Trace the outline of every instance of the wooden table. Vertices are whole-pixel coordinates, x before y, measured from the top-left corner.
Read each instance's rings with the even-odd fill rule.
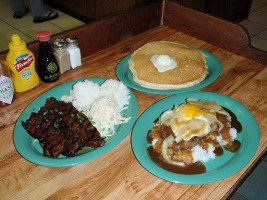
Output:
[[[194,31],[188,29],[184,26],[179,25],[180,29],[176,28],[177,24],[169,22],[164,24],[164,20],[168,21],[171,17],[166,15],[160,25],[148,29],[141,33],[120,39],[115,43],[99,49],[82,58],[83,66],[65,73],[57,82],[49,84],[41,83],[34,89],[23,93],[16,93],[13,103],[0,109],[0,199],[121,199],[217,199],[226,198],[234,191],[244,178],[253,168],[266,151],[267,141],[266,121],[267,101],[266,95],[267,89],[267,82],[266,54],[250,48],[239,50],[231,47],[227,48],[227,44],[219,46],[206,41],[193,37]],[[245,105],[254,115],[260,127],[260,142],[256,153],[252,159],[242,170],[230,177],[213,183],[200,185],[185,185],[168,182],[156,177],[144,169],[135,158],[130,145],[131,134],[129,133],[125,139],[109,152],[91,161],[71,167],[55,168],[45,167],[34,164],[26,160],[18,154],[13,143],[13,131],[16,120],[29,103],[46,91],[51,88],[71,80],[87,77],[103,77],[116,79],[115,70],[117,64],[122,58],[149,41],[165,40],[174,41],[206,50],[216,56],[222,64],[222,74],[215,82],[201,90],[214,92],[230,96]],[[138,115],[142,114],[145,110],[155,102],[168,95],[160,95],[148,94],[133,90],[138,102]],[[177,7],[167,1],[164,9],[170,12],[174,9],[181,11],[193,12],[193,11]],[[85,26],[81,29],[75,29],[75,33],[87,35],[81,30],[89,27]],[[95,28],[101,23],[108,24],[107,21],[89,25]],[[36,44],[29,44],[33,51]],[[207,20],[216,20],[207,16]],[[6,56],[4,51],[0,57]],[[215,39],[213,43],[220,44]],[[55,36],[61,36],[70,32]]]

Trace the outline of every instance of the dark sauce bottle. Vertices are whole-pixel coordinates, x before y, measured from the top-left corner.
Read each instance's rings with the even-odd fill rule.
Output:
[[[59,67],[54,56],[52,48],[49,42],[50,38],[50,32],[46,31],[41,31],[36,34],[36,35],[39,41],[40,41],[39,46],[39,53],[37,69],[39,76],[40,77],[42,81],[49,83],[49,82],[53,82],[59,79]]]

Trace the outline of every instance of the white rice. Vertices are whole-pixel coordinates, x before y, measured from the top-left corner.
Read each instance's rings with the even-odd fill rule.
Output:
[[[213,145],[209,144],[209,147],[207,151],[198,145],[197,144],[194,148],[193,146],[192,153],[194,161],[194,162],[201,161],[206,162],[210,159],[214,159],[216,155],[215,154],[213,151],[215,150],[215,147]]]
[[[77,82],[77,83],[73,85],[73,89],[70,91],[70,95],[63,95],[61,99],[63,101],[68,102],[72,102],[74,107],[78,109],[80,111],[84,111],[88,109],[95,100],[99,97],[100,91],[100,87],[98,84],[88,80],[86,80],[82,82]]]
[[[194,146],[192,150],[192,154],[194,161],[194,162],[201,161],[206,162],[210,160],[210,159],[214,159],[216,155],[215,154],[214,152],[215,148],[213,145],[209,144],[209,146],[208,150],[203,149],[203,148],[198,145]],[[237,136],[237,130],[234,128],[230,128],[230,134],[233,141]],[[216,138],[220,145],[226,145],[227,143],[227,142],[223,140],[221,135],[220,135]]]
[[[227,142],[223,140],[222,135],[220,135],[216,138],[220,145],[226,145],[227,143]]]
[[[72,102],[74,107],[85,114],[94,124],[100,133],[102,137],[111,136],[115,131],[115,125],[117,125],[128,122],[130,118],[125,118],[121,116],[121,111],[127,108],[127,105],[129,105],[130,93],[127,87],[120,81],[108,79],[100,87],[98,84],[88,80],[84,80],[83,82],[78,82],[73,85],[73,89],[71,90],[69,95],[63,95],[61,98],[62,101],[68,102]]]
[[[237,130],[234,128],[230,128],[230,134],[232,138],[233,141],[237,136]]]
[[[101,86],[100,91],[100,96],[109,96],[113,98],[117,104],[118,105],[118,109],[122,109],[124,106],[129,104],[130,94],[129,96],[129,91],[125,85],[120,81],[115,80],[111,79],[107,79]]]
[[[152,142],[152,146],[154,147],[158,140],[159,139],[153,139]]]
[[[232,140],[234,140],[237,136],[237,130],[236,129],[232,127],[231,129],[230,127],[230,132],[229,132],[231,136]],[[222,144],[222,146],[227,144],[228,142],[223,140],[222,136],[220,135],[216,138],[217,140],[220,144],[221,146]]]

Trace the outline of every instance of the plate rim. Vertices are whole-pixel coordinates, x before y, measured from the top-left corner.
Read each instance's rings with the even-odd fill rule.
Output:
[[[33,108],[36,106],[33,104],[38,104],[39,101],[43,100],[45,101],[47,95],[64,87],[70,87],[69,91],[75,83],[79,81],[90,80],[99,84],[103,83],[103,82],[109,78],[97,77],[88,77],[86,78],[82,78],[71,80],[67,82],[63,83],[52,88],[43,93],[28,104],[19,116],[16,121],[13,131],[13,143],[17,152],[25,159],[32,163],[43,166],[50,167],[66,167],[84,163],[95,159],[103,155],[111,150],[117,146],[131,131],[136,120],[138,112],[138,105],[136,97],[129,87],[127,87],[130,93],[131,98],[130,99],[131,107],[129,111],[129,115],[131,118],[127,123],[119,126],[120,132],[118,132],[122,134],[115,135],[113,140],[109,142],[109,141],[102,147],[97,148],[93,150],[94,154],[87,154],[91,152],[89,152],[79,155],[73,157],[53,158],[47,157],[42,154],[38,156],[38,154],[33,153],[34,158],[31,158],[31,155],[24,151],[21,146],[21,142],[17,140],[22,136],[18,137],[18,129],[22,129],[24,130],[21,124],[22,119],[24,115],[30,116],[30,113],[35,111],[31,110],[28,114],[24,114],[32,107]],[[33,141],[38,141],[32,137],[25,131],[23,136],[26,136],[25,140],[29,139]],[[25,142],[22,144],[28,144],[32,145],[34,144]],[[58,99],[59,97],[55,97]],[[35,109],[39,109],[39,107]]]
[[[259,126],[254,116],[249,109],[244,106],[243,104],[236,100],[231,97],[221,94],[212,92],[200,91],[194,91],[181,94],[172,95],[162,99],[156,102],[146,109],[138,118],[132,130],[131,137],[131,147],[134,155],[136,159],[143,168],[150,173],[155,176],[164,180],[175,183],[191,185],[212,183],[229,177],[233,175],[244,168],[248,164],[255,154],[258,148],[260,137],[260,131]],[[248,156],[244,155],[247,151],[242,150],[237,152],[225,163],[221,166],[213,170],[207,174],[207,173],[193,175],[189,175],[179,174],[165,170],[153,162],[147,152],[144,152],[149,160],[149,166],[146,162],[139,154],[138,150],[134,141],[136,136],[136,128],[140,132],[138,127],[141,122],[149,113],[153,109],[158,107],[162,104],[165,104],[165,102],[172,98],[184,98],[179,101],[184,101],[186,96],[190,97],[191,94],[198,96],[200,95],[203,99],[203,96],[220,97],[228,100],[238,106],[246,115],[250,115],[247,117],[253,120],[253,126],[255,129],[252,134],[258,134],[253,138],[254,144]],[[231,166],[226,168],[222,166],[227,165],[228,164],[239,167],[232,170]],[[241,155],[240,159],[244,159],[240,165],[237,162],[239,158],[236,159],[237,156]],[[142,146],[143,151],[147,151],[146,135],[145,138],[146,147]],[[144,144],[143,138],[138,137],[139,143],[143,141]],[[209,97],[205,100],[213,100]],[[222,171],[227,174],[219,174]],[[218,99],[212,99],[216,101]],[[235,116],[237,114],[234,112]],[[246,130],[246,135],[248,134]],[[246,138],[241,141],[246,140]],[[207,165],[204,163],[205,167]],[[165,110],[161,110],[162,112]]]
[[[199,90],[205,87],[206,87],[214,82],[218,79],[222,72],[222,65],[218,58],[214,55],[202,49],[198,48],[190,47],[196,49],[197,49],[203,53],[205,57],[206,62],[209,63],[211,58],[215,63],[216,61],[216,66],[211,65],[207,64],[208,68],[208,70],[213,71],[214,71],[212,75],[208,74],[208,78],[204,77],[206,78],[203,81],[196,85],[191,87],[179,89],[165,90],[159,90],[147,88],[144,87],[135,82],[132,77],[133,75],[129,68],[129,66],[128,62],[132,54],[133,53],[129,54],[121,59],[118,63],[116,69],[116,74],[117,78],[130,88],[143,92],[153,94],[170,94],[168,95],[176,94],[193,91]],[[130,78],[131,80],[128,79],[126,73],[129,73],[131,77]]]

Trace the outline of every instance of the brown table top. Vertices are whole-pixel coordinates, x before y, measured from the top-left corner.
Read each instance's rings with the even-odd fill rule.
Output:
[[[267,88],[267,70],[265,66],[254,61],[237,55],[178,31],[164,26],[159,26],[140,34],[127,39],[101,51],[83,58],[83,66],[62,75],[57,82],[48,84],[41,82],[35,89],[22,93],[16,93],[13,103],[0,109],[0,132],[1,137],[0,144],[0,193],[1,199],[119,199],[219,199],[227,197],[250,171],[266,150],[267,142],[266,120],[267,102],[266,94]],[[215,92],[229,96],[245,105],[254,115],[260,127],[260,142],[256,153],[252,159],[242,170],[230,177],[223,180],[212,183],[200,185],[184,185],[165,181],[153,175],[143,168],[135,158],[131,148],[131,134],[129,133],[125,139],[109,152],[89,162],[69,167],[53,168],[36,165],[24,159],[16,150],[13,143],[13,131],[16,120],[25,108],[36,98],[51,88],[71,80],[88,77],[103,77],[117,79],[115,72],[116,66],[122,58],[149,41],[168,40],[203,49],[215,55],[220,61],[222,65],[222,73],[216,81],[201,91]],[[163,95],[148,94],[133,90],[138,102],[138,115],[142,114],[149,106],[167,96]]]

